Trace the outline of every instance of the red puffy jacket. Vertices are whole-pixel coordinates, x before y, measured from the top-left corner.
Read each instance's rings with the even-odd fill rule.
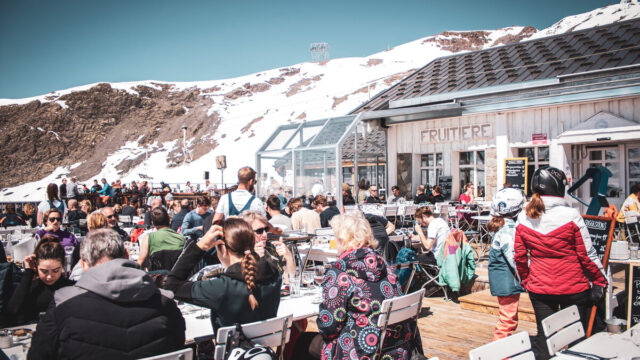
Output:
[[[525,289],[533,293],[558,295],[573,294],[588,290],[591,282],[604,287],[607,283],[603,267],[592,244],[591,240],[583,219],[577,210],[570,207],[563,198],[548,196],[541,196],[545,206],[545,211],[540,218],[535,220],[528,217],[525,211],[520,212],[515,237],[515,260],[517,269]],[[526,252],[530,251],[530,264]]]

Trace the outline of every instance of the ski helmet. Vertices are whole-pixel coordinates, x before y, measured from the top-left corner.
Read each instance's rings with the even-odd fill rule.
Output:
[[[495,194],[491,203],[492,215],[515,217],[521,210],[525,201],[524,193],[520,190],[515,188],[505,188],[500,190]]]
[[[228,358],[230,360],[270,360],[276,358],[275,354],[271,348],[257,345],[254,347],[246,350],[241,348],[236,348],[231,351]]]
[[[547,168],[541,168],[535,171],[532,177],[531,185],[532,191],[537,193],[540,195],[547,195],[551,196],[564,197],[565,193],[565,187],[567,183],[566,177],[563,171],[553,167],[549,167]]]

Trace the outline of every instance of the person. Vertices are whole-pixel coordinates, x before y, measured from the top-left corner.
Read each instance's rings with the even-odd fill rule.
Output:
[[[106,205],[111,197],[112,195],[112,188],[105,178],[101,178],[102,188],[96,192],[100,195],[103,204]]]
[[[247,210],[239,216],[248,223],[252,228],[254,232],[255,251],[260,257],[269,256],[273,262],[277,265],[278,269],[281,274],[286,270],[290,277],[294,275],[296,269],[292,254],[288,248],[284,244],[281,239],[277,241],[268,241],[269,222],[265,216],[255,211]]]
[[[87,216],[91,213],[92,209],[92,205],[90,201],[88,200],[84,200],[80,202],[80,210],[86,214]]]
[[[186,240],[195,242],[196,240],[204,235],[203,228],[203,220],[213,212],[210,209],[210,199],[205,196],[198,196],[196,200],[196,208],[185,215],[181,228],[181,233],[188,239]],[[215,222],[215,215],[214,220]]]
[[[279,228],[283,230],[292,230],[292,224],[290,218],[282,214],[280,209],[281,207],[281,201],[279,197],[275,195],[270,195],[266,201],[266,210],[270,217],[269,223],[273,226]]]
[[[70,180],[66,185],[66,199],[76,199],[80,197],[79,193],[80,193],[78,188],[77,179],[75,176],[71,176]]]
[[[29,359],[85,358],[96,359],[125,359],[142,358],[174,351],[183,347],[185,339],[185,322],[170,293],[159,289],[145,272],[137,268],[137,264],[124,258],[126,252],[118,234],[109,229],[101,229],[89,233],[80,246],[81,263],[84,273],[76,284],[56,291],[54,298],[42,320],[37,325],[28,354]]]
[[[163,203],[161,198],[160,197],[156,197],[151,200],[150,206],[150,210],[152,210],[158,207],[161,207]],[[151,225],[150,211],[147,211],[144,216],[144,224],[147,229],[151,228],[152,224]]]
[[[238,215],[246,210],[250,210],[257,211],[265,215],[264,205],[261,200],[257,198],[252,194],[256,183],[256,172],[250,167],[243,167],[238,172],[238,186],[236,190],[225,195],[221,196],[213,219],[213,223],[233,215]]]
[[[464,192],[459,196],[459,200],[460,204],[470,204],[474,203],[475,198],[474,193],[474,187],[473,183],[469,182],[464,186]]]
[[[418,262],[426,264],[437,265],[436,256],[444,244],[447,237],[451,231],[446,221],[439,217],[435,217],[433,212],[429,207],[425,206],[416,210],[414,216],[416,220],[414,227],[414,229],[417,235],[411,235],[412,238],[418,237],[422,244],[426,252],[418,255]],[[426,235],[423,229],[423,226],[427,228]]]
[[[15,209],[15,205],[11,203],[6,205],[5,212],[3,215],[0,215],[0,226],[4,227],[8,227],[26,225],[25,219],[23,217],[16,213]]]
[[[91,232],[98,229],[107,228],[108,226],[107,218],[101,213],[103,212],[95,212],[88,215],[87,220],[87,226],[88,232]]]
[[[565,194],[566,177],[563,171],[553,167],[535,170],[531,180],[532,198],[526,207],[526,211],[519,214],[515,235],[515,263],[523,287],[527,290],[535,313],[538,332],[536,340],[537,357],[548,357],[545,337],[542,326],[542,320],[563,308],[576,305],[584,328],[587,329],[590,307],[602,299],[607,282],[605,274],[583,219],[577,210],[570,207],[564,198]]]
[[[376,250],[384,256],[384,251],[389,241],[389,235],[395,232],[395,226],[392,222],[388,221],[385,217],[373,214],[365,213],[364,216],[368,221],[372,231],[374,237],[378,243]]]
[[[255,251],[254,230],[245,220],[234,217],[223,220],[222,226],[215,225],[197,242],[189,242],[168,276],[165,288],[173,291],[177,299],[211,309],[211,322],[215,333],[220,327],[265,320],[276,316],[280,300],[280,291],[282,278],[275,264],[266,257],[260,258]],[[191,282],[187,279],[194,267],[209,249],[215,248],[220,261],[226,269],[222,275],[206,280]]]
[[[335,234],[339,260],[330,264],[330,268],[326,271],[322,285],[322,300],[316,322],[320,334],[304,333],[296,343],[294,351],[294,358],[350,359],[357,358],[373,358],[377,350],[381,334],[377,323],[380,313],[375,310],[385,300],[404,295],[394,270],[390,269],[384,259],[374,251],[378,245],[365,218],[358,213],[335,216],[330,222]],[[393,336],[385,336],[381,358],[387,359],[408,359],[415,346],[413,340],[417,327],[414,320],[407,320],[394,325]],[[421,338],[415,335],[416,342]]]
[[[122,208],[121,215],[124,216],[128,217],[137,216],[137,212],[136,201],[134,198],[129,198],[126,205]]]
[[[75,284],[64,276],[65,260],[65,250],[60,244],[57,238],[49,235],[42,238],[35,248],[34,253],[24,258],[24,272],[20,283],[15,290],[7,305],[6,311],[19,319],[18,323],[26,323],[38,320],[39,313],[46,311],[53,298],[55,291],[63,287]]]
[[[429,202],[433,204],[445,202],[444,197],[442,194],[442,190],[440,186],[437,185],[432,188],[432,193],[430,197],[429,198]]]
[[[139,185],[139,189],[143,197],[148,195],[149,194],[151,190],[149,186],[148,187],[148,183],[145,179],[143,182],[142,180],[140,187]]]
[[[94,179],[93,182],[93,184],[91,188],[91,193],[98,193],[98,191],[102,190],[102,186],[98,183],[98,180]]]
[[[58,209],[54,208],[46,211],[44,215],[45,221],[45,227],[40,229],[35,232],[35,236],[41,239],[46,235],[50,235],[58,239],[63,247],[70,246],[77,247],[78,242],[74,234],[62,229],[61,230],[62,214]]]
[[[427,193],[426,195],[426,189],[424,185],[418,185],[417,190],[416,197],[414,201],[417,204],[424,204],[429,202],[429,197]]]
[[[119,204],[115,204],[113,207],[114,212],[118,217],[121,214],[122,210],[122,206]]]
[[[369,195],[364,202],[369,203],[383,203],[378,194],[378,190],[377,186],[373,185],[369,187]]]
[[[370,185],[368,181],[363,178],[358,181],[357,202],[359,204],[365,203],[366,199],[369,195],[368,188],[369,190]]]
[[[329,227],[329,222],[335,215],[339,215],[340,213],[339,209],[335,206],[329,206],[327,199],[323,195],[319,195],[314,198],[312,205],[316,212],[320,213],[320,223],[323,228]]]
[[[125,242],[130,241],[130,237],[124,230],[119,227],[117,214],[115,212],[113,208],[109,207],[102,207],[101,212],[105,217],[107,219],[108,227],[116,232],[121,237],[121,241]]]
[[[63,177],[61,185],[59,185],[59,194],[62,200],[66,200],[67,198],[67,179]]]
[[[515,221],[525,202],[525,196],[521,190],[510,188],[504,188],[495,194],[491,204],[493,216],[487,226],[487,230],[494,233],[489,253],[488,272],[491,296],[497,296],[499,306],[498,313],[498,321],[494,329],[493,337],[494,341],[511,335],[518,327],[518,310],[520,294],[525,291],[520,284],[520,279],[517,273],[514,259]]]
[[[36,209],[34,205],[30,203],[26,203],[23,208],[24,218],[25,222],[32,228],[35,228],[37,225],[37,218]]]
[[[188,199],[184,199],[179,202],[175,201],[174,209],[175,213],[171,219],[171,226],[170,224],[171,229],[177,232],[181,230],[181,227],[185,217],[190,211],[189,207],[189,203]]]
[[[321,228],[320,215],[316,212],[307,208],[303,207],[303,201],[299,198],[291,198],[288,203],[288,207],[291,214],[291,221],[293,230],[302,230],[308,233],[315,233],[315,229]]]
[[[343,182],[342,187],[343,205],[355,205],[355,201],[351,192],[350,186],[348,184],[344,183]]]
[[[395,203],[401,198],[400,194],[400,190],[398,186],[396,185],[395,185],[391,187],[392,193],[391,195],[387,197],[387,204],[391,204]]]
[[[637,230],[634,226],[630,226],[626,224],[625,215],[626,212],[636,212],[636,213],[640,211],[640,183],[637,183],[631,187],[630,195],[627,197],[621,206],[616,220],[618,224],[627,226],[628,232],[631,234],[636,233],[636,238],[636,242],[640,240],[640,234],[635,232]],[[632,239],[627,240],[632,242]]]
[[[168,251],[163,257],[156,262],[155,260],[150,261],[151,265],[149,270],[170,270],[173,266],[184,246],[185,241],[185,237],[170,228],[169,216],[166,210],[162,207],[157,207],[151,211],[151,219],[153,226],[158,230],[141,237],[140,244],[140,250],[139,257],[137,261],[140,266],[143,266],[148,257],[153,257],[153,255],[162,251]]]
[[[75,199],[70,199],[68,202],[68,214],[67,214],[69,222],[73,224],[73,223],[77,223],[80,219],[86,219],[87,214],[83,211],[79,209],[78,208],[78,201]]]
[[[66,206],[64,202],[59,198],[58,193],[58,188],[55,184],[51,183],[47,187],[46,192],[47,196],[47,200],[41,202],[38,206],[37,218],[37,222],[38,226],[42,226],[44,222],[44,215],[46,211],[52,208],[58,209],[61,214],[66,214]]]

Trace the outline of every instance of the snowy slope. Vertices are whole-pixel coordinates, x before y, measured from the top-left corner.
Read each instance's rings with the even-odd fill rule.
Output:
[[[220,183],[220,172],[215,169],[215,156],[226,155],[229,168],[225,172],[225,182],[233,182],[238,168],[246,165],[255,166],[255,152],[279,125],[346,114],[376,94],[394,84],[405,76],[436,58],[457,52],[474,50],[500,45],[505,37],[523,35],[527,38],[547,36],[640,16],[640,7],[637,3],[608,6],[588,13],[568,17],[548,28],[536,33],[534,29],[517,26],[491,31],[458,32],[452,31],[416,40],[367,57],[337,59],[322,63],[304,63],[230,79],[194,82],[176,82],[146,81],[122,83],[110,83],[112,87],[136,94],[135,88],[140,85],[157,88],[159,84],[171,85],[171,91],[179,92],[194,88],[201,89],[201,96],[213,101],[206,115],[217,114],[221,120],[217,131],[198,139],[187,139],[188,145],[203,139],[212,144],[213,150],[203,156],[175,167],[167,167],[167,156],[171,151],[182,147],[182,134],[177,134],[175,140],[143,147],[136,141],[129,141],[109,156],[91,178],[79,178],[80,184],[103,176],[110,181],[120,178],[125,182],[140,179],[140,174],[148,175],[156,182],[183,183],[189,180],[193,183],[201,182],[203,171],[210,171],[214,183]],[[0,201],[41,201],[47,184],[70,172],[72,168],[59,167],[50,175],[40,180],[0,191]],[[26,99],[0,99],[0,105],[24,104],[37,99],[42,102],[57,101],[64,108],[64,102],[56,99],[65,94],[89,89],[98,84],[90,84]],[[126,160],[146,154],[149,158],[127,173],[119,173],[115,166]]]

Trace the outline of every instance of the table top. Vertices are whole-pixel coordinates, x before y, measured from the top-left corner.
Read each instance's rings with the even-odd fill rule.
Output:
[[[470,218],[481,221],[486,221],[486,222],[490,221],[493,217],[490,215],[480,215],[476,216],[473,216]]]
[[[278,310],[277,316],[284,316],[292,314],[294,320],[298,320],[318,315],[319,302],[313,300],[321,296],[321,289],[317,285],[314,289],[301,288],[301,296],[297,297],[286,296],[281,298],[280,304]]]
[[[635,357],[640,357],[640,345],[637,345],[632,341],[630,332],[626,332],[621,334],[613,334],[606,332],[601,332],[591,336],[570,348],[571,351],[581,352],[611,359],[629,360]],[[574,360],[578,357],[566,354],[558,354],[554,359],[559,359]],[[637,325],[636,328],[640,329]]]

